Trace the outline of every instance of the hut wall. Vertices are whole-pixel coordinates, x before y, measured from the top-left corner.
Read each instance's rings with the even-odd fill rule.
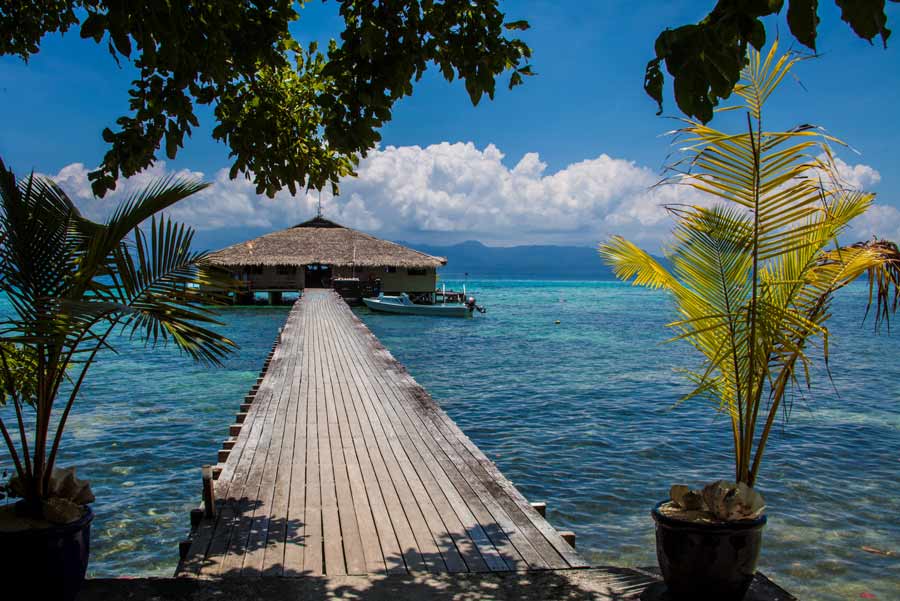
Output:
[[[432,268],[422,269],[420,274],[416,270],[399,267],[393,268],[379,267],[372,268],[364,267],[342,267],[333,269],[333,277],[357,277],[363,282],[372,281],[379,278],[382,283],[382,291],[386,294],[398,294],[402,292],[431,292],[435,290],[437,285],[436,269]]]
[[[401,292],[432,292],[436,289],[437,283],[436,272],[434,268],[425,269],[423,275],[413,275],[409,274],[407,269],[398,267],[395,273],[381,272],[382,286],[382,290],[388,294],[397,294]]]
[[[363,282],[370,282],[380,278],[383,292],[387,294],[398,294],[402,292],[431,292],[437,288],[437,277],[435,268],[418,270],[399,267],[394,268],[386,267],[333,267],[332,277],[357,277]],[[294,291],[303,289],[305,285],[304,268],[250,267],[231,271],[233,277],[239,281],[249,285],[253,290],[262,291],[271,290]]]
[[[304,271],[302,267],[289,267],[285,268],[267,267],[249,267],[242,270],[233,270],[233,274],[238,280],[249,284],[254,290],[276,290],[295,291],[304,288]]]

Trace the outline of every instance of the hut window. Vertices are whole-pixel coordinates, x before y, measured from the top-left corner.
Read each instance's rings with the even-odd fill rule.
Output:
[[[386,266],[385,268],[385,272],[388,273],[396,273],[397,271],[397,267],[393,266]]]
[[[426,275],[427,271],[425,268],[407,268],[407,274],[411,276],[422,276]]]

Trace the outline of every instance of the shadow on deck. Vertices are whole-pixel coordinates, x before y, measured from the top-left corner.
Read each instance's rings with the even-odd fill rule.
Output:
[[[319,576],[307,575],[297,578],[237,578],[226,575],[219,579],[147,578],[94,579],[86,582],[77,601],[106,601],[110,599],[138,601],[255,601],[260,600],[283,601],[316,601],[326,599],[343,599],[359,601],[656,601],[669,601],[664,587],[652,571],[607,567],[496,573],[436,574],[413,573],[376,576]],[[759,573],[744,601],[797,601],[792,597]]]

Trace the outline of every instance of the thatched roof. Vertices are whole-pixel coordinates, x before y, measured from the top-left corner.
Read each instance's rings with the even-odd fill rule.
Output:
[[[391,266],[413,268],[438,267],[447,263],[445,258],[432,256],[343,226],[321,217],[317,217],[286,229],[267,234],[252,240],[236,244],[210,254],[207,259],[209,264],[226,268],[249,266],[300,266],[312,264],[324,264],[336,266],[349,266],[370,267]]]

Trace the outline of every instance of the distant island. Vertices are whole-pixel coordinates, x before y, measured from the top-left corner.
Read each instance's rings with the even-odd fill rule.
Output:
[[[595,248],[584,246],[527,245],[507,247],[493,247],[474,240],[446,246],[397,242],[428,254],[445,257],[448,261],[447,265],[438,271],[443,278],[463,277],[467,272],[469,277],[478,278],[593,280],[615,280],[613,273],[601,261]]]

